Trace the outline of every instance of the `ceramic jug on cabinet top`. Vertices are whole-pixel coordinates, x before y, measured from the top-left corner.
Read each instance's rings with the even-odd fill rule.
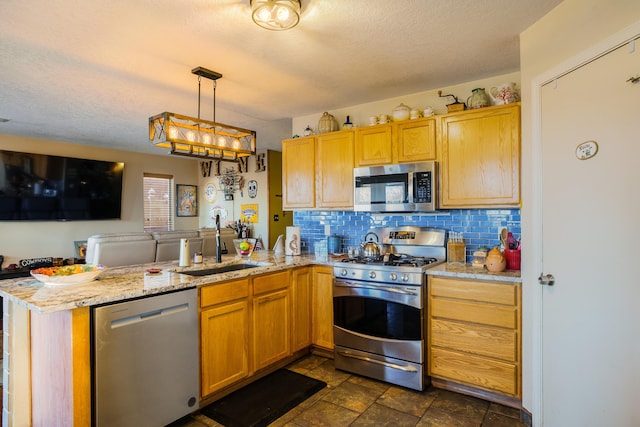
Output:
[[[519,96],[515,88],[515,83],[504,83],[496,87],[492,87],[489,91],[494,105],[501,105],[516,102],[519,100]]]
[[[484,88],[477,88],[472,90],[472,94],[467,100],[467,106],[469,109],[473,109],[487,107],[489,104],[489,99],[486,93]]]

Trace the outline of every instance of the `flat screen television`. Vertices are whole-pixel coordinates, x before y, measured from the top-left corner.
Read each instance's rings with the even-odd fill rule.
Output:
[[[124,163],[117,162],[93,160],[0,150],[0,221],[48,221],[121,219],[121,214]]]

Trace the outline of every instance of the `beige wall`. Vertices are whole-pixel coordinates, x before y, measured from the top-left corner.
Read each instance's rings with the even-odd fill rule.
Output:
[[[640,20],[640,0],[566,0],[544,17],[521,34],[520,46],[521,50],[521,80],[523,100],[522,109],[522,170],[521,179],[523,204],[522,215],[522,232],[523,240],[529,243],[523,251],[523,342],[523,406],[531,412],[536,411],[536,400],[539,396],[539,384],[536,380],[541,374],[535,364],[535,355],[540,353],[540,344],[536,342],[536,332],[540,326],[534,324],[532,319],[538,308],[535,296],[539,289],[536,278],[540,271],[535,270],[539,264],[536,260],[540,257],[540,243],[534,227],[534,219],[538,212],[536,196],[539,186],[535,181],[535,172],[540,166],[536,160],[533,144],[533,136],[536,130],[532,126],[533,107],[531,101],[533,97],[532,82],[549,73],[564,71],[565,65],[576,61],[588,50]]]
[[[46,140],[25,138],[6,135],[0,135],[0,149],[111,161],[121,161],[125,163],[122,214],[121,220],[88,221],[72,221],[68,222],[52,221],[31,221],[27,222],[15,221],[0,221],[0,254],[5,256],[4,267],[21,259],[37,257],[71,257],[74,253],[74,240],[85,240],[92,234],[111,232],[143,231],[142,181],[144,173],[159,173],[173,175],[176,184],[198,185],[198,162],[192,159],[186,159],[164,155],[151,155],[86,146]],[[181,218],[175,218],[175,230],[196,229],[200,223],[198,217]]]

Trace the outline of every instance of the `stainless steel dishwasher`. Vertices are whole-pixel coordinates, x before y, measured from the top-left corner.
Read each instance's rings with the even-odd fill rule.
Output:
[[[99,427],[110,426],[164,426],[198,409],[199,383],[197,289],[191,289],[92,308],[93,372],[93,415],[94,425]]]

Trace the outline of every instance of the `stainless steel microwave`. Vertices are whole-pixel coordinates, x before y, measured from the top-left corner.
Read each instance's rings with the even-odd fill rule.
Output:
[[[354,168],[354,211],[382,212],[428,212],[437,210],[437,163],[433,161],[425,162]]]

